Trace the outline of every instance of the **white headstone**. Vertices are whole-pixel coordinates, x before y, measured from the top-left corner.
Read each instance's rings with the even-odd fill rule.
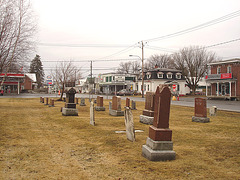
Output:
[[[217,108],[216,106],[213,106],[209,108],[210,117],[211,116],[216,116]]]
[[[95,102],[91,101],[90,106],[90,124],[94,126],[95,126],[95,121],[94,108],[94,103]]]
[[[125,120],[126,131],[127,139],[133,142],[134,140],[135,142],[135,132],[134,127],[133,116],[130,108],[128,107],[126,107],[124,112]]]

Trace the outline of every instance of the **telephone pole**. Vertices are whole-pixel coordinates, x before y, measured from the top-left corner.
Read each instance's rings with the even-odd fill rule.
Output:
[[[145,42],[141,41],[142,56],[142,98],[144,98],[144,43]]]

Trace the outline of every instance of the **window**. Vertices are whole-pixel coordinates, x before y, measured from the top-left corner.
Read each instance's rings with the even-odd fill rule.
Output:
[[[172,73],[167,73],[167,77],[168,79],[172,79]]]
[[[163,74],[164,73],[160,72],[156,75],[158,75],[158,78],[163,78]]]
[[[221,72],[221,68],[219,66],[217,69],[217,74],[220,74]]]
[[[231,66],[228,66],[227,69],[227,73],[231,73]]]
[[[177,73],[176,75],[176,79],[181,79],[181,73]]]
[[[112,80],[115,81],[115,76],[112,76]]]
[[[108,82],[108,77],[106,77],[106,82]]]
[[[151,77],[151,73],[147,73],[147,79],[150,79]]]
[[[109,82],[112,82],[112,76],[109,77]]]
[[[148,92],[150,89],[149,84],[148,86]]]

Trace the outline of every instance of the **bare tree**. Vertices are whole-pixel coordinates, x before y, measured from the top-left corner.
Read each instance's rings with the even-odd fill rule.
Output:
[[[188,87],[192,90],[192,93],[195,94],[196,89],[200,80],[204,75],[207,70],[207,64],[217,59],[217,56],[212,52],[208,52],[205,48],[197,46],[189,46],[191,47],[186,47],[182,49],[177,53],[173,54],[175,64],[177,69],[182,71],[183,76],[185,76]]]
[[[149,69],[153,69],[157,66],[159,68],[173,68],[174,66],[174,62],[170,55],[166,54],[158,55],[157,54],[150,56],[150,57],[147,62],[145,67],[149,70]]]
[[[28,56],[29,52],[34,49],[34,43],[33,38],[35,34],[36,30],[36,24],[33,18],[33,15],[30,6],[30,0],[0,0],[0,73],[5,73],[5,76],[2,81],[1,86],[2,86],[5,80],[6,76],[10,69],[19,69],[24,66],[24,61]]]
[[[51,72],[51,74],[55,82],[56,82],[59,88],[60,86],[62,90],[61,95],[59,100],[62,101],[62,99],[66,84],[69,82],[75,82],[76,80],[81,78],[80,68],[76,68],[72,62],[70,61],[68,62],[62,62],[56,65],[55,69]]]
[[[118,70],[117,68],[117,72],[122,74],[126,74],[130,73],[131,67],[131,62],[124,62],[126,63],[121,62],[119,65]]]

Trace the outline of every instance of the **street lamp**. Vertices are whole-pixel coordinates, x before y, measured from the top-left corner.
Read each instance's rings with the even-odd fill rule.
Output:
[[[141,61],[142,59],[142,98],[144,98],[144,73],[143,69],[144,67],[143,58],[139,57],[141,56],[135,55],[128,55],[131,57],[138,57]]]

